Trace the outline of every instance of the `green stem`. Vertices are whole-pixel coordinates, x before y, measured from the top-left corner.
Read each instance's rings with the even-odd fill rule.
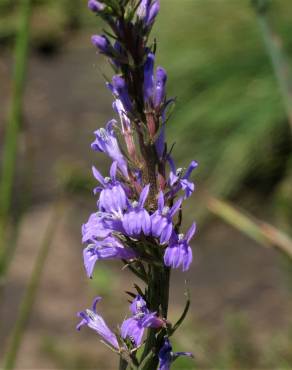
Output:
[[[121,357],[120,356],[119,366],[119,370],[126,370],[128,366],[128,362],[124,359]]]
[[[27,68],[28,51],[29,41],[29,24],[31,12],[31,0],[21,0],[20,7],[21,20],[15,46],[15,63],[12,82],[12,94],[9,118],[7,123],[3,151],[3,160],[0,183],[0,277],[6,271],[5,260],[6,255],[5,251],[6,247],[7,227],[11,206],[12,192],[16,163],[17,143],[18,135],[21,123],[22,106]]]
[[[151,265],[151,278],[148,287],[148,293],[147,300],[148,298],[149,309],[158,313],[166,319],[168,311],[169,291],[170,269],[166,267],[160,267]],[[161,340],[164,336],[160,336],[157,339],[157,329],[151,328],[148,331],[148,333],[144,349],[141,360],[142,360],[149,356],[150,351],[154,353],[154,354],[149,360],[144,367],[143,370],[153,370],[157,368],[158,364],[158,352],[162,345]]]
[[[14,369],[17,356],[29,317],[35,300],[38,287],[51,244],[52,244],[56,229],[60,222],[60,219],[63,212],[63,204],[59,201],[56,205],[46,230],[44,236],[30,279],[19,309],[19,313],[15,323],[15,325],[10,338],[9,346],[3,361],[3,370],[10,370]]]

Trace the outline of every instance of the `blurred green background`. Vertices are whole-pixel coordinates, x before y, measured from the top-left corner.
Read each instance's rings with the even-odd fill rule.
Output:
[[[258,17],[249,0],[161,0],[161,11],[151,36],[157,40],[157,60],[168,72],[168,96],[177,97],[176,106],[168,123],[168,140],[175,143],[174,154],[179,166],[186,166],[192,158],[200,163],[194,178],[198,189],[186,206],[186,225],[195,218],[199,225],[199,232],[193,243],[195,262],[187,276],[192,295],[192,308],[189,316],[176,338],[175,349],[193,351],[197,360],[193,362],[183,359],[174,364],[175,369],[250,369],[255,368],[292,369],[292,264],[288,258],[271,249],[264,248],[210,215],[206,203],[206,193],[230,200],[251,213],[291,234],[292,204],[292,162],[291,129],[275,72],[265,46]],[[91,192],[93,185],[90,169],[93,163],[105,173],[109,165],[103,156],[90,152],[93,131],[112,117],[111,97],[104,85],[102,73],[111,74],[102,56],[97,55],[90,42],[90,34],[101,32],[102,24],[87,8],[85,0],[33,0],[30,21],[28,68],[17,146],[16,173],[12,190],[12,204],[9,211],[9,249],[15,249],[4,281],[0,303],[0,356],[8,352],[9,339],[37,254],[43,243],[50,218],[60,217],[48,234],[54,235],[40,282],[35,303],[29,313],[29,319],[17,358],[16,367],[20,369],[113,369],[117,360],[106,351],[92,332],[75,333],[75,312],[89,306],[94,294],[104,295],[103,309],[108,321],[114,326],[127,315],[127,301],[122,292],[132,285],[132,277],[116,263],[99,264],[93,281],[88,283],[83,270],[81,257],[80,226],[94,209],[95,200]],[[13,90],[12,73],[15,60],[13,50],[23,15],[20,1],[0,0],[0,144],[3,148]],[[288,0],[271,0],[267,15],[269,25],[279,38],[287,65],[292,69],[292,3]],[[172,287],[170,317],[177,318],[184,303],[184,275],[175,272]],[[54,213],[54,207],[61,195],[63,213]]]

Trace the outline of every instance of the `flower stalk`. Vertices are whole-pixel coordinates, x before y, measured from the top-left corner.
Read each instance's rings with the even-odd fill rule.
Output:
[[[88,8],[104,20],[112,31],[92,36],[92,42],[100,54],[107,57],[116,74],[106,84],[114,97],[113,108],[119,119],[109,121],[105,128],[98,129],[95,133],[95,140],[91,146],[93,150],[104,153],[110,157],[113,162],[110,168],[110,177],[104,177],[97,169],[93,168],[93,174],[99,184],[93,191],[98,194],[97,209],[82,227],[82,242],[86,244],[83,254],[84,263],[88,278],[93,276],[96,263],[100,260],[117,259],[146,285],[144,290],[134,283],[135,292],[127,292],[131,298],[131,316],[124,320],[117,333],[111,330],[97,311],[97,303],[101,298],[96,298],[91,309],[79,312],[80,321],[78,329],[85,325],[94,330],[111,349],[120,355],[119,369],[124,369],[167,370],[179,355],[192,356],[187,352],[173,353],[169,338],[175,332],[168,317],[170,274],[171,268],[180,268],[184,271],[188,270],[192,261],[192,252],[190,241],[195,231],[195,224],[191,225],[185,235],[181,233],[182,223],[183,201],[192,195],[195,186],[190,180],[191,173],[197,164],[194,160],[186,170],[176,168],[165,138],[168,107],[174,100],[166,98],[166,71],[161,67],[155,68],[155,43],[149,42],[149,35],[160,6],[158,0],[89,0]],[[181,316],[180,323],[185,319],[187,309]]]

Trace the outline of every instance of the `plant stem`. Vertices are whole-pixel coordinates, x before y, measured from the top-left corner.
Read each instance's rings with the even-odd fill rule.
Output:
[[[15,49],[15,63],[12,82],[12,96],[9,116],[6,129],[3,152],[3,160],[0,183],[0,277],[6,272],[6,257],[5,248],[7,232],[6,233],[11,204],[13,183],[16,164],[17,142],[21,121],[22,107],[27,66],[29,39],[29,25],[32,0],[22,0],[20,3],[20,8],[21,19],[19,29],[16,40]]]
[[[38,287],[51,244],[52,244],[55,233],[60,221],[61,216],[63,212],[63,205],[61,201],[58,201],[56,205],[44,235],[44,237],[38,253],[32,273],[21,303],[18,316],[16,320],[14,328],[11,335],[9,346],[3,361],[3,370],[10,370],[14,369],[17,356],[29,317],[35,300]]]
[[[126,370],[128,366],[128,362],[120,356],[119,365],[119,370]]]
[[[150,311],[155,311],[158,313],[160,313],[166,320],[168,311],[169,289],[170,273],[170,269],[167,267],[159,267],[152,265],[151,268],[151,277],[148,286],[148,295],[147,297]],[[148,333],[144,349],[141,360],[147,357],[151,351],[154,351],[154,355],[147,363],[144,368],[144,370],[153,370],[157,368],[158,364],[158,352],[162,344],[160,340],[158,340],[156,336],[157,332],[157,329],[153,328],[148,329]]]

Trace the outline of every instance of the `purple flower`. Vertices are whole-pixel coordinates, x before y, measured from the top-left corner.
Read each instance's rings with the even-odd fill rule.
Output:
[[[123,246],[121,242],[114,237],[108,235],[104,240],[96,241],[92,244],[85,248],[83,252],[83,256],[84,264],[88,277],[92,277],[93,272],[95,264],[98,260],[117,259],[123,259],[128,260],[136,257],[136,253],[132,250]]]
[[[144,86],[143,84],[144,101],[150,105],[156,107],[154,108],[159,108],[163,102],[165,98],[165,87],[167,79],[167,75],[165,70],[161,67],[157,67],[156,71],[155,82],[154,79],[154,65],[155,57],[153,53],[148,53],[146,61],[144,65]]]
[[[126,339],[127,337],[131,339],[137,347],[141,344],[144,331],[145,328],[159,328],[164,325],[164,321],[158,317],[155,312],[150,312],[146,305],[146,303],[143,298],[138,294],[130,306],[130,309],[133,316],[131,318],[127,319],[122,323],[121,330],[121,334],[122,338]]]
[[[93,35],[91,38],[92,44],[97,48],[98,48],[101,53],[108,55],[112,55],[112,47],[110,42],[108,38],[104,35]]]
[[[112,83],[107,83],[107,86],[115,96],[117,98],[121,101],[124,107],[126,112],[131,112],[132,110],[132,103],[130,98],[128,92],[127,86],[124,78],[118,75],[114,75],[112,79]]]
[[[176,360],[179,356],[185,356],[193,358],[193,357],[192,353],[188,352],[174,352],[172,351],[172,347],[170,343],[168,338],[165,338],[164,343],[159,352],[159,369],[157,370],[169,370],[172,362]]]
[[[82,319],[77,326],[77,330],[80,330],[82,326],[86,325],[90,328],[94,330],[108,343],[118,350],[119,346],[116,335],[110,330],[103,319],[96,311],[96,307],[97,303],[101,300],[101,297],[96,297],[93,302],[92,309],[87,309],[84,311],[78,313],[78,317]]]
[[[176,169],[175,165],[171,157],[169,155],[168,160],[171,170],[169,176],[169,185],[173,188],[171,192],[172,194],[173,195],[182,189],[185,193],[185,198],[186,198],[190,197],[193,192],[195,187],[193,182],[189,181],[189,177],[190,177],[192,172],[198,165],[197,161],[192,161],[186,171],[184,175],[182,177],[183,171],[183,169],[181,168]]]
[[[127,164],[122,154],[116,137],[114,131],[113,127],[117,122],[114,120],[112,120],[107,123],[106,128],[101,128],[96,131],[95,132],[96,137],[95,141],[91,145],[92,149],[96,151],[104,152],[111,158],[118,163],[118,165],[123,175],[128,178]]]
[[[125,213],[123,217],[122,222],[125,232],[129,236],[134,237],[138,237],[142,232],[146,235],[149,235],[151,230],[151,221],[149,213],[144,209],[144,205],[148,195],[150,187],[150,185],[146,185],[143,189],[140,195],[138,203],[137,201],[132,202],[132,204],[129,204],[129,210]]]
[[[154,79],[153,75],[154,63],[155,57],[153,53],[148,53],[146,61],[144,67],[144,83],[143,87],[144,91],[144,101],[148,103],[150,103],[149,102],[153,95],[153,91]]]
[[[108,177],[104,178],[96,168],[92,167],[93,174],[95,178],[99,181],[102,187],[96,187],[94,190],[95,193],[100,191],[100,195],[98,203],[100,211],[107,212],[117,213],[121,215],[123,211],[127,208],[127,199],[125,191],[120,182],[116,180],[117,162],[113,162],[111,166],[110,173],[110,178]]]
[[[91,214],[87,222],[88,223],[83,224],[82,227],[82,242],[85,243],[92,243],[99,239],[109,236],[112,231],[112,230],[107,227],[103,221],[103,217],[101,217],[102,213],[100,212],[96,212],[92,214]]]
[[[164,196],[162,191],[160,191],[158,199],[158,209],[151,216],[151,235],[157,238],[160,238],[160,245],[168,242],[170,238],[173,231],[173,226],[172,219],[175,214],[180,208],[182,202],[182,198],[176,201],[171,208],[165,206],[164,200]]]
[[[138,8],[137,13],[138,18],[140,18],[144,23],[147,27],[151,26],[153,22],[159,11],[160,7],[159,1],[157,0],[151,1],[153,0],[142,0]]]
[[[188,270],[192,261],[192,250],[189,243],[195,232],[196,228],[195,222],[193,223],[187,232],[185,236],[182,234],[177,235],[173,233],[168,246],[165,251],[164,257],[164,261],[165,265],[174,268],[179,268],[182,264],[182,270],[184,271]]]
[[[161,67],[157,67],[156,71],[155,88],[154,106],[157,107],[159,107],[162,103],[165,97],[165,87],[167,79],[167,75],[165,69],[164,69]]]
[[[88,8],[92,11],[97,13],[103,11],[105,8],[105,4],[101,3],[100,1],[94,0],[89,0],[88,3]]]

